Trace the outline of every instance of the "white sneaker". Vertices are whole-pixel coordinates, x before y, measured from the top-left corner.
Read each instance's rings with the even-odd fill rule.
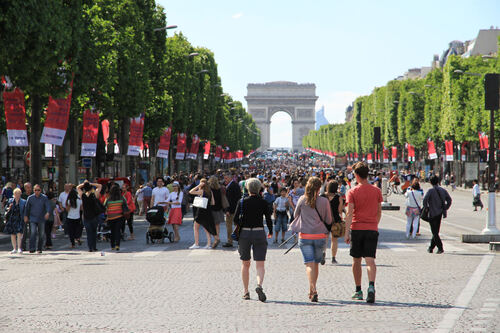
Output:
[[[209,245],[205,245],[207,246],[203,247],[203,249],[209,249],[213,248]]]
[[[18,253],[16,252],[18,251],[14,249],[9,253],[14,254]]]
[[[190,249],[198,249],[202,248],[198,245],[194,244],[193,245],[188,248]]]
[[[17,252],[18,254],[22,254],[24,252],[20,249],[18,249]]]

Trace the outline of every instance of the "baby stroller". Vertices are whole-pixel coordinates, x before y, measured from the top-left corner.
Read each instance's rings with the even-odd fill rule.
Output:
[[[103,241],[108,242],[111,238],[111,230],[107,222],[106,221],[106,215],[102,213],[99,217],[99,221],[97,229],[97,240],[99,241]]]
[[[174,232],[169,232],[165,224],[164,209],[162,206],[154,206],[147,211],[146,215],[146,219],[150,224],[150,225],[146,234],[146,243],[149,244],[150,242],[154,244],[156,239],[157,240],[164,244],[164,239],[168,238],[170,242],[174,241]]]

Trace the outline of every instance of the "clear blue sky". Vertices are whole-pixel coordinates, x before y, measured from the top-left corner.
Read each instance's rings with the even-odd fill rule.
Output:
[[[434,54],[441,54],[451,40],[463,41],[475,38],[479,30],[500,25],[500,0],[478,0],[364,1],[314,0],[309,1],[287,0],[248,1],[236,0],[156,0],[166,9],[168,24],[176,24],[193,45],[206,47],[214,51],[224,91],[246,104],[244,98],[247,84],[282,80],[316,84],[318,99],[316,110],[325,105],[325,117],[331,122],[343,122],[345,109],[357,96],[369,94],[373,89],[402,74],[410,68],[430,65]],[[272,119],[271,146],[291,146],[291,130],[290,117],[279,112]]]

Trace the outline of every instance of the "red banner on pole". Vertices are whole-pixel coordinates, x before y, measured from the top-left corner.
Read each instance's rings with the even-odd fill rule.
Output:
[[[198,135],[196,135],[196,134],[192,136],[192,138],[189,156],[190,159],[196,160],[199,148],[199,145],[200,141]]]
[[[406,145],[408,152],[408,161],[410,162],[415,161],[415,147],[410,144],[407,143]]]
[[[98,137],[99,115],[98,113],[93,113],[88,109],[84,111],[83,118],[83,131],[81,149],[81,156],[94,157],[96,156],[97,141]]]
[[[169,158],[169,154],[171,137],[171,129],[169,126],[168,128],[164,130],[164,132],[160,138],[159,146],[158,148],[157,157],[167,159]]]
[[[489,149],[489,146],[488,137],[485,133],[481,132],[479,132],[480,149],[482,150]]]
[[[397,147],[393,146],[392,149],[392,162],[395,163],[397,162]]]
[[[50,144],[61,146],[63,143],[65,135],[68,125],[70,108],[71,104],[72,93],[71,91],[65,99],[53,99],[50,95],[47,110],[47,115],[41,137],[40,142]]]
[[[389,163],[389,151],[385,146],[383,149],[383,163]]]
[[[222,147],[223,146],[219,145],[217,146],[216,147],[216,152],[215,150],[214,160],[219,163],[222,158]]]
[[[428,149],[428,153],[429,159],[437,159],[437,155],[434,143],[432,140],[428,139],[427,142]]]
[[[210,153],[210,148],[211,146],[210,141],[206,141],[208,142],[205,142],[204,147],[204,158],[206,161],[209,157]]]
[[[372,164],[373,162],[372,154],[370,153],[368,154],[367,155],[367,162],[368,164]]]
[[[185,133],[179,133],[177,136],[177,150],[175,159],[179,160],[183,160],[186,151],[186,147],[187,143],[186,142],[187,138]]]
[[[446,161],[453,161],[453,141],[451,140],[446,140],[445,143],[445,153]]]
[[[4,91],[3,95],[7,133],[9,146],[29,146],[28,141],[26,123],[25,101],[24,94],[19,88],[16,88],[13,92]]]
[[[141,152],[141,148],[143,145],[143,140],[144,118],[144,114],[142,114],[138,117],[130,119],[130,129],[128,149],[127,155],[134,156],[139,156]]]

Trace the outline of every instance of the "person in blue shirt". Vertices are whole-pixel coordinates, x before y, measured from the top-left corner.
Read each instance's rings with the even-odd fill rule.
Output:
[[[28,197],[25,208],[24,221],[30,224],[30,240],[29,242],[30,254],[35,252],[37,233],[38,231],[38,253],[42,253],[42,248],[44,244],[45,230],[45,221],[49,219],[50,204],[48,198],[43,193],[40,185],[36,184],[34,187],[34,193]]]

